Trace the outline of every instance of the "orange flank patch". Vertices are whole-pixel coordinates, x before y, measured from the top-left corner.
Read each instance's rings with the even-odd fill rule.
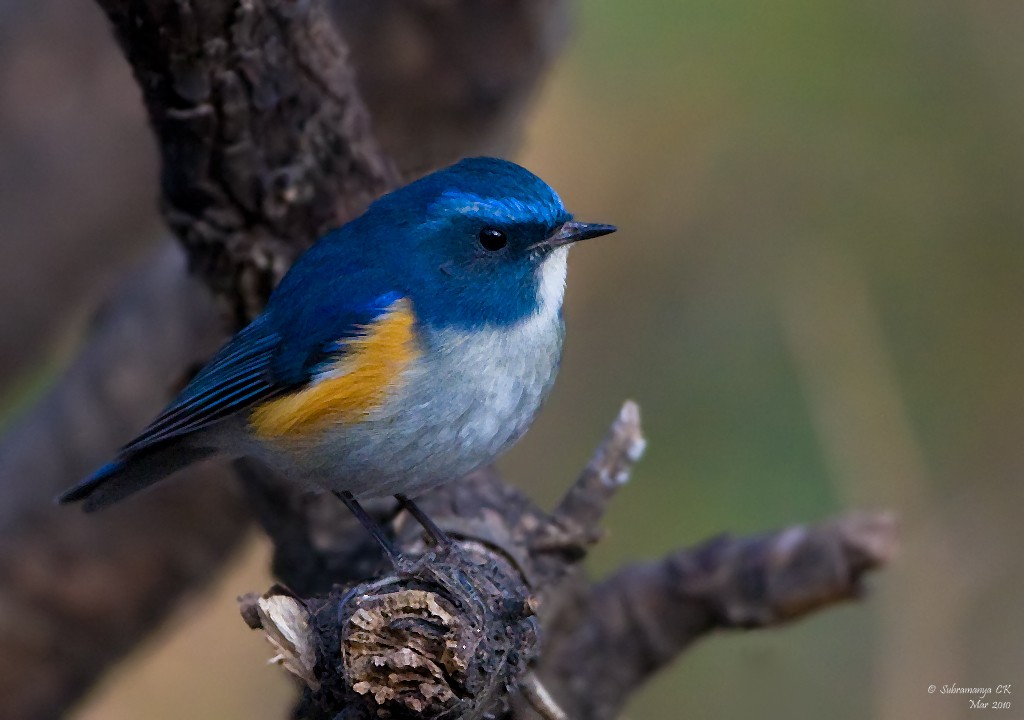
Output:
[[[346,341],[344,355],[335,367],[338,374],[320,380],[300,391],[267,402],[257,407],[250,417],[250,423],[257,436],[264,438],[286,437],[318,430],[333,422],[355,422],[382,404],[390,388],[394,386],[402,372],[419,354],[415,331],[415,317],[409,300],[402,299],[395,302],[387,313],[364,328],[363,334]]]

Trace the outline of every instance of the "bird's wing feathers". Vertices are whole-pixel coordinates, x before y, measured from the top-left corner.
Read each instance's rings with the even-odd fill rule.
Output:
[[[303,390],[325,368],[333,365],[360,345],[351,341],[364,337],[367,328],[388,312],[401,297],[396,293],[385,293],[358,307],[320,315],[313,328],[295,318],[280,318],[264,315],[240,333],[214,357],[169,406],[140,435],[124,448],[123,452],[130,453],[203,429],[233,414],[253,408],[290,392]]]
[[[242,331],[210,361],[169,406],[135,439],[123,451],[132,452],[204,428],[236,411],[276,394],[282,389],[272,376],[271,364],[281,338],[258,321]]]
[[[276,439],[300,436],[339,423],[358,423],[380,408],[401,382],[404,372],[419,356],[422,351],[416,328],[416,316],[408,299],[388,295],[387,305],[368,322],[359,324],[343,339],[322,344],[319,352],[307,356],[304,367],[316,377],[312,382],[254,406],[250,419],[250,427],[261,439]]]

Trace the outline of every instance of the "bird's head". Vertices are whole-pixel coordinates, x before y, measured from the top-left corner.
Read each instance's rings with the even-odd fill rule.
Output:
[[[380,217],[396,234],[387,242],[390,259],[402,265],[402,274],[409,279],[417,310],[427,319],[468,325],[513,323],[545,308],[556,312],[562,303],[568,246],[574,242],[615,232],[614,226],[576,222],[553,189],[535,175],[514,163],[494,158],[470,158],[436,172],[394,192],[375,203],[368,215]]]

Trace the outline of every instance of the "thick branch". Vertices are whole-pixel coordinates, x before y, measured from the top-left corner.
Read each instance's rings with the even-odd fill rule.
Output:
[[[221,480],[178,480],[103,517],[87,517],[52,507],[51,498],[100,463],[138,430],[225,335],[213,301],[200,285],[186,278],[181,251],[169,247],[130,275],[95,324],[91,338],[64,378],[5,436],[0,452],[0,603],[11,610],[0,623],[0,717],[52,717],[162,619],[180,598],[213,574],[246,528],[243,501]],[[341,221],[391,181],[387,165],[373,161],[372,144],[342,51],[316,8],[305,16],[303,3],[258,3],[261,8],[297,7],[291,19],[286,11],[256,18],[253,3],[196,3],[191,21],[185,1],[103,2],[120,23],[122,44],[147,46],[131,50],[161,141],[169,215],[188,232],[197,263],[239,316],[251,313],[290,257],[324,227]],[[445,163],[464,153],[459,123],[477,123],[481,115],[464,116],[464,95],[437,93],[430,115],[453,120],[421,126],[418,114],[401,103],[407,92],[377,87],[392,117],[386,130],[440,151],[434,158]],[[545,21],[533,26],[546,35],[515,44],[510,65],[536,66],[534,72],[519,75],[521,85],[503,85],[499,94],[524,98],[559,44]],[[496,94],[496,111],[474,135],[472,151],[506,146],[515,126]],[[69,609],[59,587],[70,577],[93,579],[117,606],[92,601],[89,612]],[[463,64],[427,63],[457,87],[487,85],[487,71],[471,62],[479,54],[463,56]],[[538,19],[561,17],[563,2],[525,0],[502,4],[503,12],[531,13]],[[381,6],[382,22],[369,18],[368,5],[337,5],[339,18],[369,19],[389,37],[388,22],[406,22]],[[365,44],[356,61],[367,67],[393,57],[395,47]],[[428,10],[414,24],[419,37],[443,57],[446,43],[429,39],[436,28]],[[499,37],[501,26],[461,24],[462,38]],[[409,83],[409,77],[385,73],[380,82]],[[138,36],[124,22],[142,22]],[[317,86],[338,79],[341,89]],[[438,84],[421,75],[416,82]],[[401,165],[420,166],[420,158]],[[485,12],[473,21],[487,23]]]
[[[458,539],[454,549],[428,547],[417,524],[380,506],[379,518],[394,517],[391,527],[406,558],[419,561],[395,571],[366,541],[355,543],[364,564],[352,563],[346,543],[366,532],[351,523],[336,523],[324,509],[333,505],[335,512],[346,512],[331,495],[311,496],[305,503],[276,505],[270,528],[276,551],[275,570],[284,578],[312,591],[282,600],[280,589],[243,603],[243,614],[251,626],[264,629],[282,656],[283,664],[307,683],[299,714],[311,720],[333,718],[342,712],[352,720],[384,716],[429,718],[448,717],[470,720],[507,715],[517,687],[540,649],[538,629],[549,599],[555,603],[578,555],[530,551],[530,541],[548,520],[523,494],[503,484],[493,470],[473,474],[430,495],[423,506],[444,530]],[[267,603],[288,608],[274,617],[256,610]],[[274,640],[281,637],[300,638],[291,649]],[[362,580],[353,576],[352,569],[368,569]]]
[[[242,4],[231,0],[98,0],[110,18],[139,83],[161,148],[164,211],[172,228],[188,249],[191,263],[246,318],[256,313],[296,254],[330,228],[360,212],[370,200],[397,183],[397,174],[382,156],[370,132],[368,114],[357,93],[354,74],[347,62],[347,51],[321,2],[296,3],[285,0],[251,0]]]
[[[626,567],[593,588],[583,604],[561,618],[566,622],[542,660],[539,673],[572,717],[606,720],[618,717],[627,699],[648,678],[675,658],[697,639],[716,629],[765,627],[793,620],[838,602],[860,596],[863,574],[884,565],[895,550],[895,522],[891,513],[854,513],[812,526],[796,526],[777,532],[744,538],[718,537],[698,546],[678,551],[657,562]]]

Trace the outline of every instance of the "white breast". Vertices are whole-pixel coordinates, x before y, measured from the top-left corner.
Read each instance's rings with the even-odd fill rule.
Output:
[[[567,248],[559,248],[550,254],[541,268],[537,312],[509,327],[469,331],[445,329],[424,340],[432,349],[407,373],[401,389],[366,421],[332,428],[300,452],[273,459],[286,472],[302,473],[311,483],[365,497],[418,492],[459,477],[495,459],[525,432],[554,382],[559,361],[563,334],[561,307],[565,287]]]

